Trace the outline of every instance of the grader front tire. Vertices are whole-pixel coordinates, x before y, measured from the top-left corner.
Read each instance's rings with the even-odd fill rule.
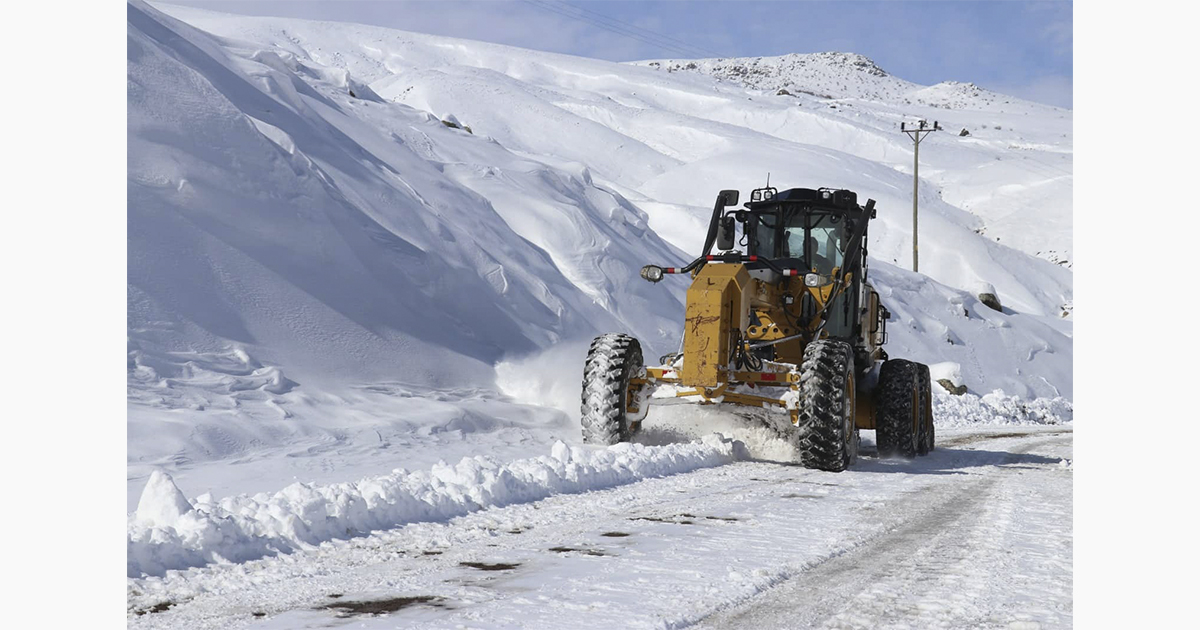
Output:
[[[798,446],[801,464],[807,467],[833,472],[841,472],[851,465],[857,457],[858,435],[855,425],[855,396],[852,349],[844,342],[833,340],[820,340],[807,344],[800,369],[799,424]]]
[[[608,445],[630,441],[635,429],[628,421],[626,415],[630,381],[644,365],[639,341],[631,336],[622,334],[605,334],[595,339],[591,345],[586,359],[582,392],[581,423],[584,443]]]

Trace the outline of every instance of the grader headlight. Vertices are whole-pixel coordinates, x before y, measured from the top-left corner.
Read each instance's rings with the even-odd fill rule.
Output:
[[[804,277],[805,286],[810,287],[816,287],[823,286],[830,283],[830,279],[817,273],[807,273]]]
[[[641,270],[640,274],[642,278],[652,283],[656,283],[662,280],[664,273],[663,268],[653,265],[646,265]]]

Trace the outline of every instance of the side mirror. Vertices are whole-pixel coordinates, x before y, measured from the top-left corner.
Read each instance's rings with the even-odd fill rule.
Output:
[[[739,199],[739,190],[722,190],[719,194],[724,207],[732,206],[737,204]]]
[[[717,244],[718,251],[728,251],[733,249],[735,236],[735,220],[733,216],[726,216],[721,219],[718,227]]]

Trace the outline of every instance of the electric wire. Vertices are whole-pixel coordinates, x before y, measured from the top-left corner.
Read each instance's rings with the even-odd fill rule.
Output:
[[[553,13],[579,21],[584,22],[591,25],[654,47],[663,49],[686,56],[690,56],[694,53],[687,50],[661,41],[657,41],[619,27],[606,24],[588,16],[575,13],[566,8],[568,5],[554,4],[532,0],[524,0],[526,3],[544,10]]]
[[[684,43],[673,44],[666,40],[680,41],[649,30],[584,9],[562,3],[554,3],[541,0],[523,0],[526,4],[597,27],[651,46],[681,55],[688,58],[712,56],[717,57],[721,55],[699,47]],[[607,23],[589,14],[605,18]]]
[[[691,44],[668,35],[640,27],[628,22],[590,10],[581,6],[569,5],[572,9],[595,16],[598,19],[622,25],[632,30],[644,33],[651,37],[656,37],[669,42],[673,42],[685,48],[693,50],[698,52],[705,56],[712,57],[721,57],[721,54],[711,50]]]

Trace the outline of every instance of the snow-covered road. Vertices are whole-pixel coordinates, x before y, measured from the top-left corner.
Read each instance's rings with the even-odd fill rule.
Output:
[[[938,451],[916,461],[878,460],[868,455],[851,471],[835,475],[772,462],[742,462],[590,492],[481,511],[440,523],[421,523],[279,557],[170,573],[167,577],[129,580],[130,628],[612,628],[745,627],[922,628],[945,627],[1070,628],[1072,617],[1072,435],[1070,426],[977,428],[940,431]]]

